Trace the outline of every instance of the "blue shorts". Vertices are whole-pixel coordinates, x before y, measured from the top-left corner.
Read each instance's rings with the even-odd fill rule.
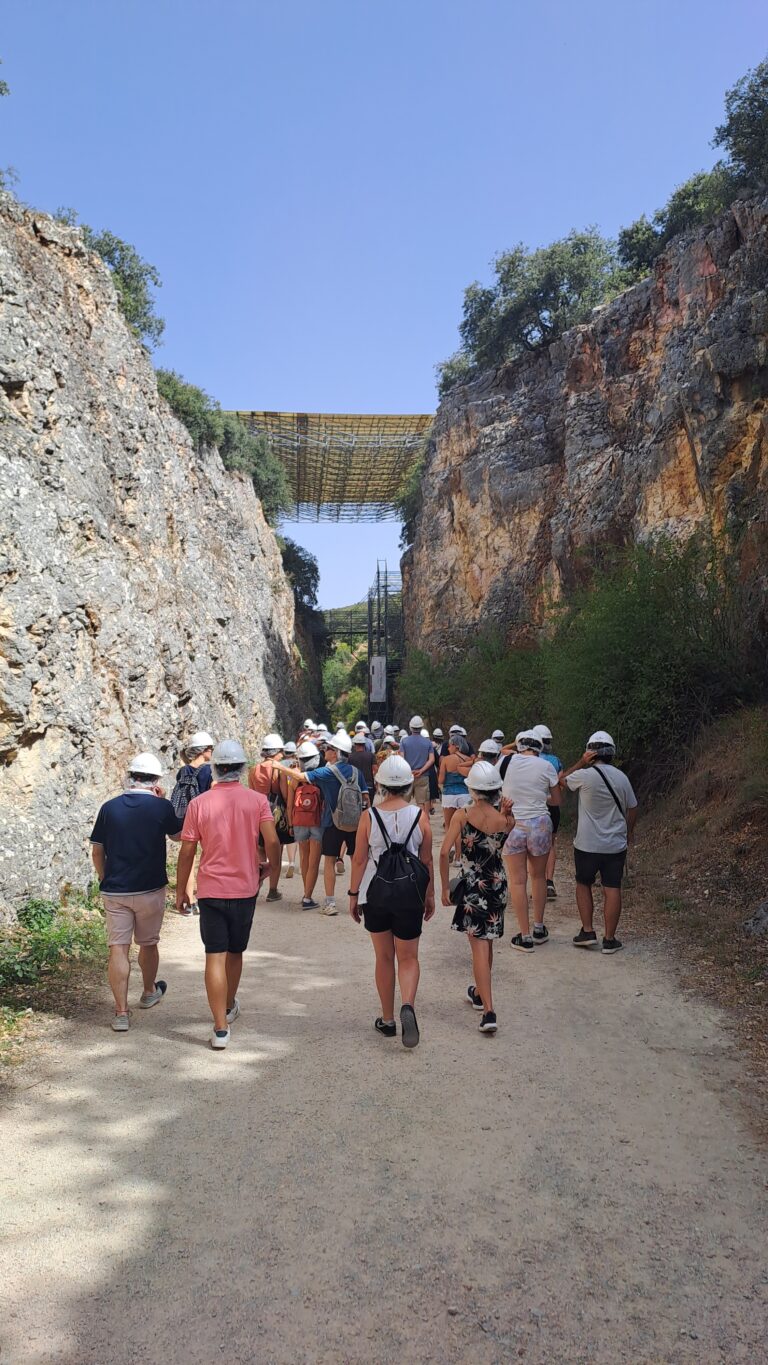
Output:
[[[319,842],[322,840],[322,830],[320,826],[315,826],[311,827],[305,826],[293,826],[294,842],[300,844],[312,840]]]

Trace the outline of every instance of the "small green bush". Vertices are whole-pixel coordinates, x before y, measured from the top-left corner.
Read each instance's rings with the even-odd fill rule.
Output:
[[[19,989],[31,987],[42,977],[71,962],[97,960],[106,955],[106,938],[104,916],[99,910],[86,908],[82,905],[63,907],[45,900],[30,900],[19,910],[19,926],[0,932],[0,993],[16,993]]]

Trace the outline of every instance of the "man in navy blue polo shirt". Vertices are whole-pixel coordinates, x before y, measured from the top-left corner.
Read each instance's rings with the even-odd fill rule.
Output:
[[[166,838],[177,840],[184,821],[178,817],[159,783],[163,767],[154,755],[144,752],[131,761],[125,792],[102,805],[90,836],[93,863],[98,876],[106,914],[109,951],[108,977],[115,1001],[114,1032],[126,1032],[129,1026],[128,997],[131,940],[136,941],[144,988],[139,1007],[150,1008],[162,999],[168,984],[156,978],[159,964],[158,942],[164,913],[167,881],[166,860]]]

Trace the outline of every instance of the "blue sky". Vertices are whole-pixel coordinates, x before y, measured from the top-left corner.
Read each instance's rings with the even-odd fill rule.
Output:
[[[215,0],[71,0],[34,0],[5,11],[0,50],[12,95],[0,106],[1,162],[18,168],[20,196],[41,209],[72,205],[91,226],[112,228],[158,267],[163,283],[157,304],[168,326],[157,360],[213,393],[225,407],[350,412],[421,412],[435,407],[434,365],[456,349],[463,288],[475,278],[488,279],[491,257],[519,240],[534,247],[591,222],[609,234],[663,202],[674,185],[715,158],[708,142],[722,115],[724,90],[767,52],[768,32],[762,0],[645,0],[641,5],[612,0],[389,0],[386,5],[360,0]],[[304,525],[286,529],[320,557],[322,605],[339,605],[362,596],[374,574],[377,556],[396,562],[398,527]]]

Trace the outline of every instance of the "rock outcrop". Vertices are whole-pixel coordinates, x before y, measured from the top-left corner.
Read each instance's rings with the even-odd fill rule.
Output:
[[[84,249],[79,233],[3,198],[0,207],[0,491],[2,509],[0,639],[0,900],[7,907],[26,894],[53,895],[66,882],[84,885],[89,876],[87,836],[99,802],[119,789],[130,753],[153,749],[173,774],[181,742],[195,727],[242,738],[252,749],[263,730],[294,723],[308,706],[295,638],[293,601],[275,539],[248,479],[225,471],[215,450],[196,455],[187,433],[158,394],[152,366],[122,320],[108,268]]]
[[[765,534],[768,499],[768,199],[736,203],[714,226],[675,241],[660,259],[653,274],[550,347],[453,390],[440,405],[424,477],[424,505],[414,544],[403,561],[407,640],[437,658],[458,650],[484,626],[496,628],[513,640],[540,626],[545,602],[571,587],[598,550],[659,535],[687,536],[698,526],[731,531],[739,538],[746,573],[758,571],[759,548]]]

